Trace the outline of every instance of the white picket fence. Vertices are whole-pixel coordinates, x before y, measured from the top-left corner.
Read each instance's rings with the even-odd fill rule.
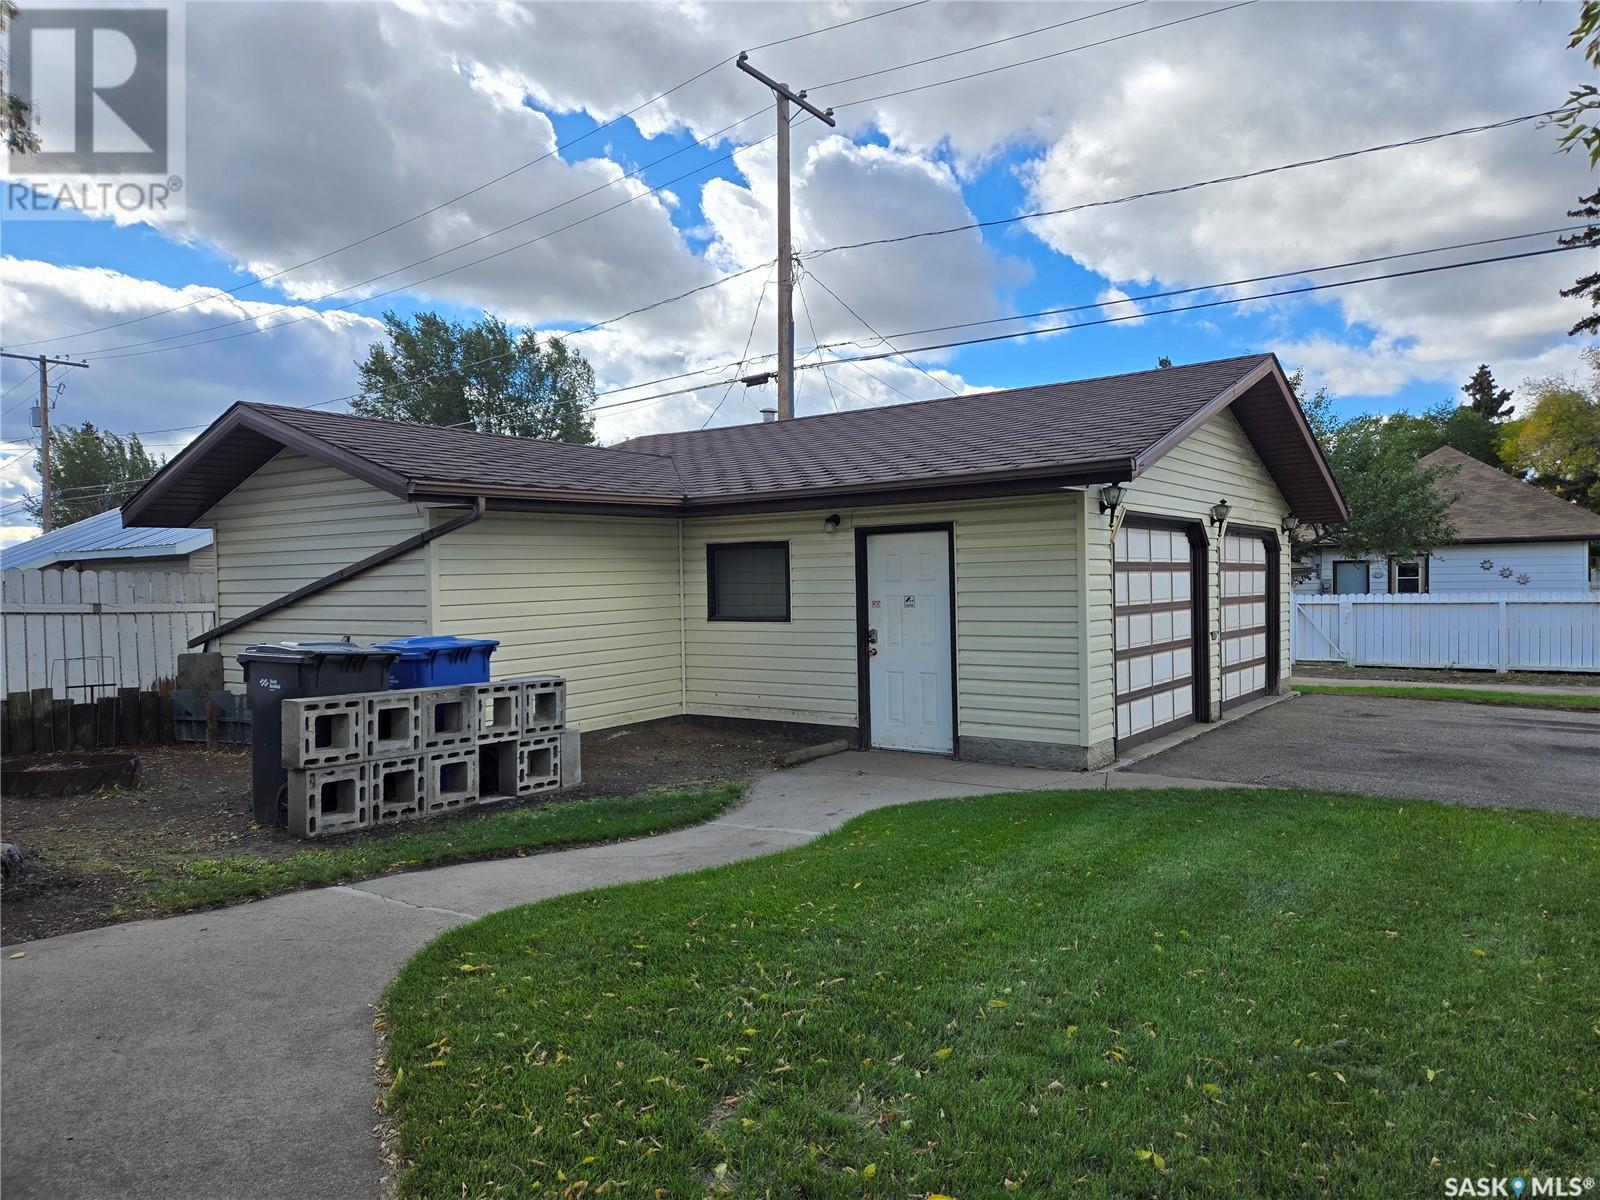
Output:
[[[10,569],[0,573],[0,620],[3,624],[4,657],[0,661],[0,695],[49,687],[55,697],[82,702],[122,687],[148,689],[176,674],[177,655],[188,650],[189,639],[216,625],[215,583],[210,575],[180,573]]]
[[[1600,595],[1579,592],[1513,593],[1496,592],[1413,595],[1352,595],[1294,596],[1293,650],[1295,662],[1337,662],[1352,666],[1571,671],[1600,671]]]

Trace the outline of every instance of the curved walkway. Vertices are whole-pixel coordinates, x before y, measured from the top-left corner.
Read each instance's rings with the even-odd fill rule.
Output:
[[[373,1014],[382,990],[406,959],[435,934],[485,913],[554,895],[732,862],[795,846],[869,809],[914,800],[1041,788],[1223,786],[1150,775],[1084,774],[989,766],[907,755],[853,752],[761,778],[744,804],[720,820],[647,839],[389,876],[353,885],[299,892],[235,907],[85,931],[26,944],[25,957],[3,962],[2,1060],[5,1197],[279,1197],[347,1199],[376,1196],[379,1165],[373,1128]]]

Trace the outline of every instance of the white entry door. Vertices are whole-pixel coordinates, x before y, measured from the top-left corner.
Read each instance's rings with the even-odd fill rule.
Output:
[[[950,532],[940,531],[870,534],[866,538],[866,644],[862,650],[868,657],[870,741],[877,748],[943,753],[953,752],[953,688]]]

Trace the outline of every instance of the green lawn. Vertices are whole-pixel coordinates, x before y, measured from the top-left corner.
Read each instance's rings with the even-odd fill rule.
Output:
[[[1448,701],[1462,703],[1539,708],[1567,711],[1600,711],[1600,695],[1583,695],[1522,692],[1501,692],[1477,689],[1449,687],[1402,687],[1375,685],[1347,686],[1314,685],[1295,683],[1294,690],[1302,693],[1324,695],[1370,696],[1414,700]]]
[[[411,961],[385,995],[391,1111],[404,1160],[401,1196],[885,1197],[1052,1195],[1441,1196],[1447,1175],[1593,1174],[1600,1161],[1600,822],[1562,815],[1480,810],[1283,791],[1048,792],[933,802],[870,813],[828,837],[784,854],[685,876],[563,897],[486,918],[445,934]]]
[[[686,791],[665,791],[627,797],[553,803],[549,806],[512,808],[471,818],[434,820],[397,834],[331,839],[324,845],[279,858],[244,856],[194,859],[144,872],[147,903],[163,911],[180,911],[289,890],[381,875],[392,871],[645,836],[711,819],[729,808],[743,793],[743,784],[733,783]]]

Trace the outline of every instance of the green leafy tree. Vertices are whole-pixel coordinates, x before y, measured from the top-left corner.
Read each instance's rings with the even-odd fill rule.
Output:
[[[555,337],[541,341],[531,332],[513,333],[501,319],[491,316],[469,325],[451,322],[429,311],[404,319],[389,311],[383,315],[389,345],[374,342],[359,369],[361,394],[351,407],[358,415],[444,426],[471,427],[483,432],[587,444],[594,443],[592,408],[595,392],[594,371],[582,354]]]
[[[1482,363],[1471,378],[1460,390],[1468,397],[1470,409],[1492,420],[1504,418],[1512,412],[1512,395],[1509,389],[1499,389],[1488,365]]]
[[[1415,448],[1415,434],[1385,415],[1367,414],[1347,419],[1338,417],[1328,390],[1321,388],[1301,404],[1350,510],[1350,521],[1336,528],[1324,526],[1313,531],[1313,535],[1332,534],[1344,553],[1356,556],[1419,558],[1456,537],[1448,518],[1448,510],[1456,495],[1446,486],[1436,486],[1459,468],[1432,468],[1420,466]],[[1301,371],[1290,377],[1291,386],[1298,394],[1304,385]]]
[[[126,439],[86,423],[78,427],[66,426],[51,431],[50,471],[52,492],[51,526],[58,528],[121,505],[140,483],[156,473],[165,461],[146,452],[137,434],[130,434]],[[22,500],[26,511],[35,522],[42,521],[42,496],[31,495]]]
[[[1508,425],[1503,451],[1507,462],[1533,482],[1560,497],[1600,513],[1600,349],[1591,348],[1584,352],[1592,374],[1587,384],[1558,376],[1530,382],[1524,386],[1533,399],[1526,416]]]
[[[41,141],[33,127],[34,112],[31,104],[5,87],[9,63],[0,56],[0,131],[11,154],[33,153],[40,149]],[[4,31],[18,14],[18,6],[11,0],[0,0],[0,33]]]

